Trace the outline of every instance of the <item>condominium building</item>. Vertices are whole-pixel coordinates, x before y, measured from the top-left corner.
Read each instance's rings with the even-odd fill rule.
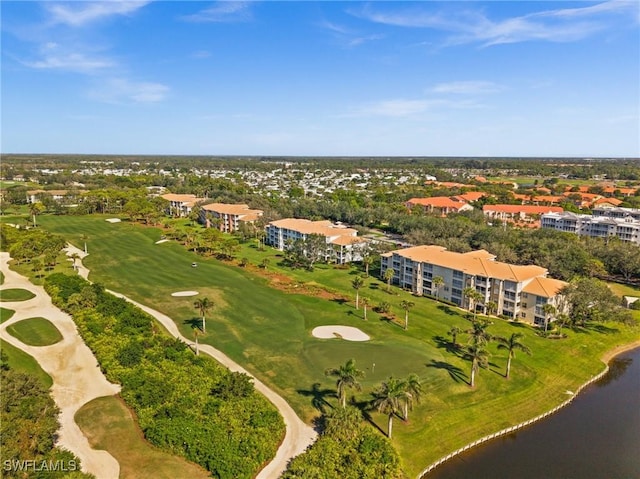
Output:
[[[177,194],[170,193],[161,195],[161,197],[169,202],[168,214],[172,216],[183,217],[188,216],[192,209],[197,203],[205,200],[205,198],[199,198],[192,194]]]
[[[471,211],[475,208],[468,204],[466,200],[453,196],[455,197],[439,197],[417,198],[413,198],[407,201],[404,205],[411,210],[415,207],[422,207],[426,212],[442,216],[446,216],[451,213],[457,213],[465,211]]]
[[[605,239],[613,237],[616,237],[623,241],[627,241],[635,244],[640,245],[640,219],[636,219],[630,214],[624,217],[597,216],[594,209],[594,215],[578,214],[568,212],[560,213],[552,213],[543,215],[541,219],[541,227],[572,233],[584,236],[596,237]],[[623,208],[604,208],[599,213],[614,213],[618,210],[623,210]]]
[[[522,205],[495,204],[497,205],[483,205],[483,214],[489,218],[494,219],[499,219],[503,221],[531,221],[537,217],[545,213],[556,212],[562,212],[564,208],[556,206]]]
[[[244,204],[234,204],[210,203],[202,206],[200,212],[200,222],[204,224],[208,227],[215,227],[224,232],[231,233],[238,230],[239,226],[244,222],[248,223],[256,221],[259,217],[263,215],[263,211],[256,209],[250,209],[248,205]]]
[[[487,313],[487,308],[492,302],[495,306],[495,314],[502,315],[534,324],[543,325],[545,321],[544,305],[552,304],[559,314],[567,308],[560,292],[568,283],[547,277],[548,271],[544,268],[533,265],[514,265],[496,261],[495,256],[484,250],[461,253],[448,251],[443,246],[418,246],[394,251],[381,255],[381,276],[390,268],[394,271],[392,282],[417,294],[436,296],[464,308],[469,308],[472,304],[464,292],[465,288],[474,288],[483,298],[474,306],[479,310]],[[435,277],[442,278],[442,284],[438,287],[438,281],[434,282]]]
[[[329,220],[315,221],[304,219],[287,218],[270,222],[266,227],[266,234],[265,243],[284,252],[290,243],[298,239],[305,240],[311,234],[324,236],[327,246],[325,257],[326,261],[342,264],[363,259],[358,248],[368,241],[357,236],[357,230],[333,223]]]
[[[640,209],[635,208],[613,207],[600,206],[593,209],[593,217],[600,217],[619,218],[623,219],[630,218],[640,221]]]

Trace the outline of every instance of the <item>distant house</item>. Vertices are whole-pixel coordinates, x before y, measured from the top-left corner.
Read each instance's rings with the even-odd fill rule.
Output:
[[[558,205],[563,202],[568,200],[567,198],[562,196],[546,195],[537,195],[517,194],[513,194],[514,199],[518,200],[524,205],[528,204],[533,205]]]
[[[181,217],[185,217],[189,215],[192,209],[197,203],[205,200],[205,198],[199,198],[192,194],[180,194],[169,193],[161,195],[161,197],[169,202],[168,214],[171,216]]]
[[[204,224],[208,227],[215,226],[221,231],[231,233],[238,230],[239,226],[244,222],[249,223],[256,221],[259,217],[263,215],[263,210],[251,209],[245,204],[233,204],[211,203],[202,205],[200,213],[200,222]],[[212,224],[210,217],[214,218],[216,222]]]
[[[28,190],[27,193],[27,203],[31,204],[41,201],[43,197],[50,196],[54,201],[59,202],[69,198],[71,195],[69,191],[65,190]]]
[[[477,201],[484,197],[488,196],[487,193],[483,192],[473,191],[475,192],[469,192],[458,195],[457,194],[454,198],[467,202],[472,202]]]
[[[291,242],[299,239],[306,240],[308,236],[314,234],[324,236],[327,246],[325,257],[326,261],[342,264],[354,261],[360,261],[362,257],[359,252],[359,246],[369,241],[357,236],[357,230],[334,224],[329,220],[313,221],[305,219],[286,218],[270,222],[266,227],[266,234],[265,243],[283,252]]]
[[[417,207],[423,208],[426,212],[442,216],[446,216],[451,213],[457,213],[465,211],[472,211],[473,207],[464,200],[454,197],[431,197],[429,198],[412,198],[405,203],[405,206],[410,209]]]
[[[495,256],[484,250],[480,250],[463,253],[447,251],[444,247],[432,245],[422,245],[381,254],[381,277],[389,269],[394,270],[393,283],[408,289],[419,295],[437,296],[464,308],[474,307],[486,313],[488,303],[493,302],[497,306],[494,313],[542,326],[545,322],[544,305],[549,304],[555,306],[558,315],[564,311],[565,303],[559,293],[568,283],[547,277],[548,271],[544,268],[533,265],[516,265],[496,261]],[[468,286],[479,293],[483,298],[473,306],[463,292]],[[439,288],[433,280],[437,277],[443,278],[443,283]]]
[[[501,204],[497,205],[483,205],[483,212],[485,216],[491,219],[499,219],[503,221],[516,222],[532,222],[545,213],[559,213],[564,211],[562,207],[550,206],[522,205],[512,205]]]
[[[544,214],[541,219],[541,227],[551,229],[572,233],[583,236],[597,237],[605,239],[612,237],[616,237],[623,241],[627,241],[636,244],[640,246],[640,219],[635,219],[630,213],[623,217],[613,216],[596,215],[594,209],[594,215],[578,214],[568,212]],[[616,210],[626,210],[622,208],[604,208],[598,213],[603,213],[608,211],[612,213]],[[640,210],[636,210],[639,217],[640,217]]]

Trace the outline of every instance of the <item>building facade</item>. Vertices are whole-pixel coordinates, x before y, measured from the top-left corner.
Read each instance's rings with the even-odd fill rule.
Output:
[[[467,309],[473,305],[463,291],[467,288],[472,288],[483,297],[474,307],[485,313],[491,304],[496,305],[493,313],[537,325],[543,325],[549,318],[544,311],[544,306],[548,304],[553,305],[558,314],[566,310],[566,304],[560,292],[568,283],[547,277],[548,271],[544,268],[532,265],[514,265],[496,261],[495,256],[484,250],[461,253],[451,252],[440,246],[417,246],[382,254],[381,259],[381,276],[391,267],[394,272],[392,282],[419,295],[435,296]],[[433,280],[438,276],[443,281],[440,286]]]
[[[329,220],[317,221],[312,221],[304,219],[287,218],[270,222],[266,227],[266,234],[265,243],[279,250],[284,251],[290,243],[296,240],[306,240],[308,236],[313,234],[323,236],[326,242],[327,248],[325,256],[325,261],[342,264],[363,259],[359,252],[367,240],[357,236],[357,230],[334,224]]]
[[[161,195],[161,197],[169,202],[168,214],[171,216],[180,217],[185,217],[189,215],[193,207],[198,203],[205,200],[205,198],[199,198],[192,194],[178,194],[169,193]]]
[[[202,205],[200,212],[200,222],[204,224],[208,227],[215,227],[221,231],[231,233],[236,232],[242,223],[250,223],[255,221],[263,215],[263,210],[251,209],[245,204],[233,204],[213,203]]]
[[[560,213],[552,213],[543,215],[541,219],[541,227],[580,235],[605,239],[616,237],[621,240],[630,242],[640,246],[640,219],[635,219],[630,213],[623,217],[615,217],[601,215],[604,213],[614,213],[624,208],[602,208],[601,210],[594,210],[594,215],[578,214],[568,212]],[[600,215],[596,215],[596,211],[598,211]]]

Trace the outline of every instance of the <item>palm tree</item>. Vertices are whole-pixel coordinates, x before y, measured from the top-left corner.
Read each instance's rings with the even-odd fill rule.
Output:
[[[475,322],[477,312],[476,309],[476,305],[485,297],[474,288],[472,287],[468,287],[463,290],[464,297],[465,295],[469,301],[469,307],[473,314],[473,318]]]
[[[369,306],[370,302],[370,300],[366,297],[362,297],[360,300],[363,307],[363,318],[366,322],[367,318],[367,307]]]
[[[490,301],[486,303],[487,314],[490,315],[494,314],[497,312],[498,308],[498,304],[494,301]]]
[[[77,265],[76,263],[79,258],[80,260],[80,258],[79,254],[74,252],[70,255],[69,256],[70,258],[73,262],[73,269],[76,270],[77,270]]]
[[[198,328],[194,327],[193,330],[195,341],[195,353],[197,357],[199,355],[198,336],[199,335]]]
[[[454,326],[446,333],[451,336],[452,336],[452,343],[453,347],[457,349],[459,345],[457,343],[457,336],[460,334],[465,332],[466,331],[456,326]]]
[[[360,276],[356,276],[351,282],[352,286],[356,291],[356,299],[355,304],[357,310],[359,307],[359,289],[363,286],[364,282],[362,278]]]
[[[414,402],[419,403],[422,391],[422,384],[418,375],[414,373],[411,373],[404,382],[405,384],[406,391],[408,394],[407,400],[404,403],[404,416],[405,422],[408,418],[408,410],[412,408]]]
[[[404,381],[390,377],[387,381],[383,382],[380,388],[375,391],[373,403],[374,408],[380,412],[388,415],[388,438],[392,437],[393,416],[397,414],[401,407],[402,403],[408,399],[408,394]]]
[[[480,319],[482,320],[474,320],[472,323],[472,327],[464,332],[471,335],[470,341],[472,345],[484,346],[493,339],[491,334],[487,332],[487,327],[491,324],[489,321]]]
[[[337,378],[336,383],[337,395],[343,408],[346,407],[346,388],[355,388],[356,390],[360,390],[361,386],[357,379],[364,378],[364,372],[356,368],[355,364],[355,360],[352,358],[338,368],[330,368],[325,371],[325,375]]]
[[[549,303],[544,304],[544,305],[542,309],[545,316],[544,329],[546,333],[548,326],[549,322],[552,316],[552,315],[556,313],[556,309],[554,305]]]
[[[436,292],[436,296],[439,301],[439,293],[440,289],[444,284],[444,278],[440,276],[437,276],[432,279],[432,287],[435,288]]]
[[[205,314],[206,312],[214,307],[214,304],[209,298],[206,297],[199,299],[194,302],[194,307],[199,310],[202,317],[202,331],[204,332],[206,331]]]
[[[375,259],[373,255],[370,254],[363,257],[362,261],[364,265],[365,269],[365,277],[369,277],[369,269],[370,267],[373,263]]]
[[[81,234],[81,239],[83,240],[84,244],[84,251],[86,255],[88,253],[87,249],[87,245],[88,235],[84,234]]]
[[[510,375],[511,361],[515,356],[515,350],[520,350],[526,354],[530,355],[532,351],[518,340],[524,336],[522,333],[513,333],[509,338],[498,337],[496,338],[499,343],[498,345],[498,349],[503,349],[508,351],[508,359],[506,369],[506,373],[505,377],[508,379]]]
[[[262,268],[266,270],[270,262],[269,258],[263,258],[260,265]]]
[[[29,211],[32,217],[33,225],[35,227],[37,226],[36,221],[36,216],[45,210],[45,209],[44,205],[40,202],[34,202],[29,204]]]
[[[405,322],[404,329],[407,330],[408,328],[408,320],[409,310],[416,305],[413,301],[403,300],[400,304],[401,308],[405,311]]]
[[[470,387],[474,388],[475,384],[475,374],[479,371],[480,367],[485,367],[488,362],[488,357],[489,355],[482,344],[477,343],[467,347],[467,356],[471,361]]]
[[[391,282],[395,274],[395,271],[391,268],[387,268],[383,276],[387,283],[387,292],[390,292],[391,286]]]

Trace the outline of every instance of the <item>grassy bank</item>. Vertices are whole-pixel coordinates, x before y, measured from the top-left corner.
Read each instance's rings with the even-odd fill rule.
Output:
[[[58,329],[48,320],[44,318],[29,318],[12,324],[7,327],[7,332],[25,344],[33,346],[46,346],[54,344],[64,339]]]
[[[95,399],[84,405],[76,414],[75,419],[82,431],[87,437],[92,447],[96,449],[103,449],[113,455],[120,465],[120,477],[128,479],[145,479],[151,477],[159,479],[171,479],[185,477],[196,479],[203,479],[211,477],[206,470],[180,457],[166,453],[154,447],[144,440],[142,433],[129,410],[118,396],[110,396]]]
[[[489,332],[506,337],[516,331],[524,334],[522,341],[533,350],[532,356],[518,355],[513,363],[511,380],[504,379],[506,354],[490,345],[490,366],[480,372],[475,390],[468,386],[470,364],[452,348],[447,331],[453,326],[468,328],[469,323],[459,311],[425,298],[417,298],[396,288],[387,294],[385,284],[373,277],[366,279],[359,295],[368,297],[373,305],[386,301],[392,304],[392,319],[370,312],[365,322],[361,310],[354,309],[351,279],[360,272],[355,268],[318,267],[314,272],[288,270],[279,266],[278,253],[272,250],[261,252],[247,245],[236,257],[247,257],[252,265],[245,268],[197,256],[174,242],[158,244],[162,231],[124,223],[110,224],[101,217],[41,217],[38,221],[45,227],[64,236],[78,247],[82,245],[81,234],[88,235],[89,256],[83,262],[92,271],[90,279],[172,316],[185,336],[192,337],[192,324],[198,317],[193,301],[206,296],[217,305],[207,316],[207,334],[198,340],[219,348],[284,396],[304,420],[310,421],[318,412],[313,406],[323,399],[334,405],[333,384],[322,372],[355,357],[357,366],[366,372],[362,392],[355,395],[358,401],[369,399],[371,389],[391,375],[401,377],[417,372],[424,384],[424,398],[412,411],[409,422],[396,421],[393,443],[400,452],[408,475],[412,476],[443,455],[481,436],[541,413],[565,400],[567,390],[573,390],[605,367],[599,358],[607,351],[640,338],[640,330],[617,324],[600,324],[577,331],[569,331],[565,340],[542,339],[528,326],[496,320]],[[317,325],[340,324],[358,327],[373,338],[361,343],[313,338],[309,332]],[[408,332],[399,327],[404,315],[398,304],[404,299],[416,302],[410,313]],[[172,291],[198,290],[196,297],[171,297]],[[255,267],[264,256],[270,259],[266,274]],[[374,423],[386,432],[386,418],[373,414]],[[325,292],[315,284],[340,294],[341,298]]]

